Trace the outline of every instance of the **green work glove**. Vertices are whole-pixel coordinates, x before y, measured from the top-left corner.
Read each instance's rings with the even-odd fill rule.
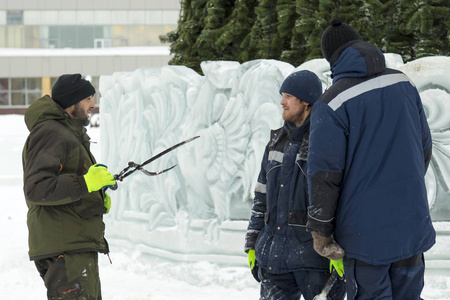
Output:
[[[104,203],[105,208],[107,209],[105,213],[106,214],[108,214],[110,210],[111,206],[111,199],[109,195],[105,192]]]
[[[255,267],[256,261],[255,250],[249,250],[248,253],[248,263],[251,270]]]
[[[257,282],[260,282],[260,280],[258,276],[258,272],[259,268],[256,264],[256,261],[255,250],[249,250],[248,253],[248,261],[251,272],[254,278]]]
[[[343,276],[345,272],[344,271],[343,259],[342,258],[338,260],[330,260],[330,273],[331,273],[333,268],[335,269],[340,277],[344,277]]]
[[[84,176],[85,181],[89,192],[97,191],[105,187],[113,186],[116,182],[113,175],[108,171],[106,166],[101,164],[95,164],[90,167],[87,172]]]

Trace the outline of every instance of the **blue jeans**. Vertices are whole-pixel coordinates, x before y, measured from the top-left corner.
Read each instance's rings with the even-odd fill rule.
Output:
[[[391,264],[381,265],[371,265],[355,259],[344,257],[344,265],[346,281],[347,299],[368,300],[401,300],[405,299],[412,300],[421,300],[420,295],[424,285],[424,271],[425,267],[423,254],[419,254],[406,259],[395,262]]]
[[[280,274],[275,274],[267,273],[264,269],[260,268],[259,273],[259,278],[261,279],[260,300],[298,300],[302,296],[307,300],[312,300],[316,295],[321,293],[322,289],[330,276],[330,273],[326,271],[314,270],[305,270]],[[329,294],[328,300],[343,300],[345,295],[345,287],[344,280],[338,279]]]

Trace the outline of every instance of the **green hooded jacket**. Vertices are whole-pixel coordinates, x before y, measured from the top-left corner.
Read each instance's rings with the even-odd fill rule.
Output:
[[[29,254],[31,261],[59,255],[65,252],[97,251],[103,253],[108,253],[108,247],[104,235],[103,215],[106,211],[103,192],[99,191],[89,193],[83,176],[92,164],[96,164],[95,159],[90,151],[89,138],[81,119],[71,117],[47,95],[32,103],[25,113],[25,122],[30,132],[25,144],[22,157],[24,174],[24,193],[28,208],[27,223],[29,231]]]

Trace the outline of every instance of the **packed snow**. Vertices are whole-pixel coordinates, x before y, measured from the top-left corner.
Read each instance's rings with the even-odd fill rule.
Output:
[[[110,244],[112,265],[106,255],[100,255],[99,260],[103,299],[112,300],[164,300],[193,299],[197,300],[226,299],[257,299],[259,293],[258,286],[246,267],[216,264],[200,259],[196,262],[188,263],[148,256],[142,253],[137,245],[122,245]],[[27,230],[26,221],[27,209],[23,195],[22,182],[21,152],[28,133],[22,115],[0,115],[0,180],[0,204],[2,208],[0,212],[0,235],[2,240],[0,244],[0,299],[7,299],[42,300],[47,299],[45,287],[33,263],[28,259]],[[88,128],[88,133],[97,144],[92,144],[92,149],[95,156],[100,159],[100,128]],[[119,205],[120,199],[114,199],[113,207]],[[107,229],[109,221],[105,221]],[[106,232],[106,239],[110,238]]]
[[[197,135],[201,137],[148,166],[148,170],[155,171],[177,164],[175,169],[156,177],[134,174],[119,183],[119,190],[111,192],[112,206],[110,214],[105,217],[106,237],[110,243],[112,265],[104,254],[99,256],[103,299],[150,299],[154,300],[191,299],[259,299],[259,288],[246,265],[247,261],[243,248],[245,229],[250,208],[252,191],[269,130],[281,125],[278,88],[284,78],[294,70],[307,69],[319,74],[325,86],[330,83],[326,76],[327,64],[322,60],[313,60],[297,68],[278,61],[256,61],[240,65],[229,62],[209,62],[203,64],[204,77],[182,67],[167,67],[155,69],[140,69],[130,73],[119,73],[101,78],[101,102],[100,128],[87,127],[93,142],[92,150],[98,161],[107,164],[113,173],[118,173],[130,160],[140,163],[179,141]],[[450,299],[450,229],[449,196],[445,192],[450,180],[449,96],[450,80],[446,72],[450,67],[448,57],[425,58],[405,65],[397,55],[387,55],[388,65],[404,71],[419,88],[433,135],[435,163],[427,178],[431,209],[440,222],[434,222],[438,233],[437,243],[426,256],[425,287],[421,298],[439,300]],[[0,117],[0,191],[0,233],[2,240],[0,247],[0,299],[46,299],[44,285],[28,255],[26,219],[27,209],[23,195],[21,153],[28,133],[21,115],[5,115]]]

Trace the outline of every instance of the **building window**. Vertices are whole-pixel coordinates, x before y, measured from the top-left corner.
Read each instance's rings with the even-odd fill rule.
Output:
[[[7,24],[10,25],[23,25],[23,10],[8,10],[7,13]]]
[[[104,39],[104,30],[103,26],[48,26],[48,46],[44,48],[94,48],[96,38],[97,39]]]
[[[17,106],[20,105],[24,106],[26,105],[25,86],[26,79],[18,78],[12,78],[11,81],[11,105]]]
[[[9,80],[6,78],[0,78],[0,106],[9,105]]]
[[[27,106],[37,99],[42,96],[42,87],[41,78],[0,78],[0,106]]]

